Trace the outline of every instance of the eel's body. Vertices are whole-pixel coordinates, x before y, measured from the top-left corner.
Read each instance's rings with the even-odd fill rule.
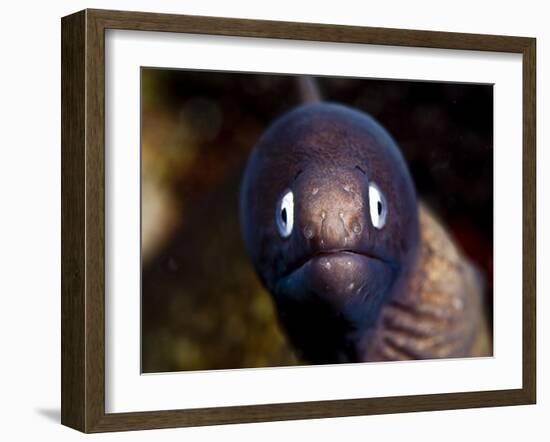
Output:
[[[480,275],[458,248],[436,218],[424,205],[419,204],[419,213],[421,238],[419,255],[415,269],[407,283],[407,287],[383,307],[378,323],[366,340],[365,352],[362,359],[370,361],[446,358],[473,356],[487,356],[491,354],[491,341],[483,304],[483,285]]]
[[[246,247],[262,283],[271,293],[280,318],[290,340],[302,358],[312,363],[322,363],[477,356],[491,354],[483,305],[483,282],[474,268],[458,249],[444,229],[431,213],[417,201],[415,188],[407,166],[396,143],[383,127],[368,115],[345,106],[321,102],[303,105],[282,116],[264,133],[251,154],[243,178],[240,206],[242,232]]]

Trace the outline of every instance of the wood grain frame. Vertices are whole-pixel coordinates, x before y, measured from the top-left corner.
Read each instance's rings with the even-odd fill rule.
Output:
[[[527,404],[536,402],[536,187],[536,126],[536,40],[532,38],[332,25],[98,10],[85,10],[62,18],[62,367],[62,423],[84,432],[97,432],[329,417]],[[520,389],[308,402],[110,414],[105,412],[105,275],[104,267],[105,231],[105,29],[119,29],[270,38],[503,52],[522,54],[523,72],[523,385]]]

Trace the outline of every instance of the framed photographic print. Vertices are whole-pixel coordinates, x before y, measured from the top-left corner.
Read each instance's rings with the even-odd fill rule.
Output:
[[[535,304],[535,40],[531,38],[96,10],[85,10],[62,19],[62,423],[85,432],[95,432],[528,404],[536,399]]]

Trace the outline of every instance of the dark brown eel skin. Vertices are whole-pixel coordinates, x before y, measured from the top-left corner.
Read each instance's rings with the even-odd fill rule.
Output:
[[[346,106],[324,102],[301,105],[279,118],[264,133],[250,155],[242,181],[240,204],[241,227],[245,245],[260,279],[272,296],[280,319],[300,358],[313,364],[414,359],[445,358],[490,355],[490,341],[482,303],[483,285],[481,278],[432,213],[418,201],[410,173],[396,143],[385,129],[369,115]]]

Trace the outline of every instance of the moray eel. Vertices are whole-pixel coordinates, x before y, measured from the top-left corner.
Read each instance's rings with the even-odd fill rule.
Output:
[[[312,364],[472,356],[489,355],[489,340],[482,307],[483,284],[475,269],[456,247],[448,234],[430,211],[418,201],[411,175],[396,143],[386,130],[368,114],[343,105],[324,102],[302,104],[279,118],[265,131],[251,153],[243,176],[240,199],[241,228],[247,251],[263,284],[272,295],[280,320],[299,356]]]

